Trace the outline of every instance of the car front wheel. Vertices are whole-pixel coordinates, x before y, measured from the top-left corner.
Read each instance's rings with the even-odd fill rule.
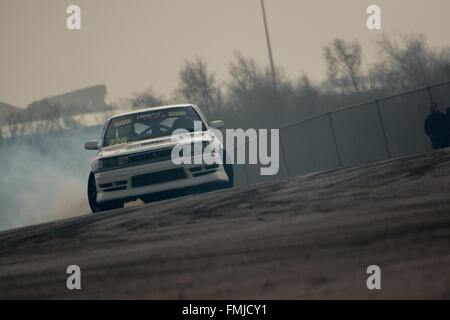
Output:
[[[94,174],[92,171],[89,176],[88,182],[88,186],[87,190],[89,205],[91,209],[92,213],[95,213],[103,211],[116,209],[121,208],[123,208],[123,201],[118,200],[105,202],[103,203],[98,203],[96,199],[97,197],[97,192]]]

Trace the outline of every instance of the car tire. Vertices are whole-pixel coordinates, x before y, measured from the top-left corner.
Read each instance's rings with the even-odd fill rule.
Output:
[[[96,186],[94,173],[92,172],[91,171],[89,177],[88,182],[87,193],[88,197],[89,205],[91,209],[92,213],[97,213],[103,211],[116,209],[123,208],[123,201],[118,200],[105,202],[103,203],[98,203],[96,199],[97,195],[97,191]]]

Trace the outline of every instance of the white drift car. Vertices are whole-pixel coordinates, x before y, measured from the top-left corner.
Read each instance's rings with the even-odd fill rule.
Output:
[[[114,116],[107,121],[103,130],[101,141],[93,141],[85,143],[85,150],[100,150],[91,162],[91,171],[88,182],[88,196],[89,204],[93,213],[101,211],[123,207],[124,202],[140,199],[147,203],[153,201],[182,194],[187,190],[207,191],[215,188],[232,187],[233,183],[233,168],[231,164],[224,164],[225,152],[221,143],[211,132],[211,128],[218,129],[223,126],[223,121],[214,121],[209,125],[198,107],[194,105],[173,105],[139,110]],[[175,142],[173,132],[178,129],[184,129],[192,133],[185,134],[179,139],[192,145],[196,143],[201,143],[201,151],[210,144],[219,144],[218,148],[224,152],[212,154],[222,160],[209,165],[202,161],[202,152],[198,153],[198,148],[192,148],[191,164],[184,163],[176,165],[172,159],[172,150],[179,142]],[[194,122],[203,124],[194,133]]]

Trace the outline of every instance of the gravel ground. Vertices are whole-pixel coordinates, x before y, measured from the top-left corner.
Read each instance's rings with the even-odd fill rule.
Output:
[[[450,149],[386,160],[368,165],[310,174],[275,182],[196,195],[92,215],[88,215],[7,231],[0,233],[0,298],[77,299],[297,299],[415,299],[450,298]],[[66,267],[73,264],[79,265],[82,273],[82,289],[70,291],[66,287]],[[381,268],[381,290],[368,290],[366,286],[366,268],[373,263]]]

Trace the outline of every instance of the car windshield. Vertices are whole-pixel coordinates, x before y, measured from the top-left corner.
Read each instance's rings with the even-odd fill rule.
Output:
[[[191,132],[194,132],[194,121],[202,121],[202,130],[206,130],[206,127],[199,115],[192,107],[180,107],[151,111],[147,111],[115,118],[110,121],[104,137],[103,146],[110,146],[128,142],[160,137],[171,135],[174,130],[179,129],[185,129]]]

